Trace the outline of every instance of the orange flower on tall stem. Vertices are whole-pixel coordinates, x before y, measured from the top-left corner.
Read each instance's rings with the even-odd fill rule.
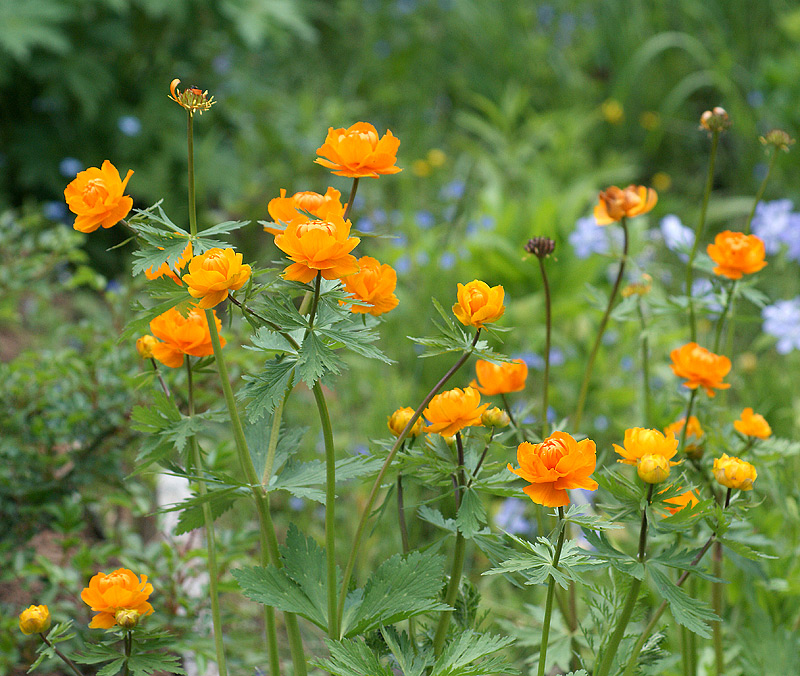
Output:
[[[108,629],[117,624],[117,614],[122,611],[126,618],[130,615],[126,611],[134,611],[141,617],[153,613],[153,609],[148,600],[153,591],[152,585],[147,582],[147,575],[142,575],[140,580],[131,570],[120,568],[109,574],[99,573],[92,577],[87,588],[82,589],[81,598],[96,614],[89,625],[90,628],[99,628]]]
[[[271,200],[268,204],[268,213],[275,223],[282,223],[287,224],[296,220],[307,221],[309,214],[324,221],[329,219],[343,218],[347,204],[341,205],[341,192],[329,186],[324,195],[311,191],[296,192],[292,197],[286,197],[286,189],[280,189],[280,196]],[[264,230],[274,235],[280,234],[285,229],[265,225]]]
[[[64,192],[69,210],[76,214],[74,229],[83,233],[92,233],[100,227],[110,228],[126,217],[133,206],[132,198],[124,195],[127,184],[134,172],[129,169],[124,180],[120,178],[119,172],[110,161],[105,160],[100,168],[92,167],[78,173],[76,177],[66,188]]]
[[[204,309],[213,308],[227,297],[229,291],[240,289],[247,281],[251,274],[251,266],[242,263],[243,257],[241,253],[237,253],[231,248],[222,249],[218,248],[213,248],[194,258],[189,262],[188,273],[183,276],[183,281],[187,284],[190,295],[194,298],[201,299],[197,306]]]
[[[754,413],[753,409],[749,407],[743,410],[739,419],[733,423],[735,429],[743,435],[762,439],[766,439],[770,437],[772,433],[771,427],[762,415]]]
[[[596,468],[596,445],[591,439],[585,439],[578,442],[569,434],[562,432],[555,432],[540,444],[522,443],[518,446],[517,457],[520,468],[515,470],[509,462],[506,468],[532,484],[522,489],[535,503],[550,507],[562,507],[569,504],[567,489],[597,490],[598,483],[589,477]]]
[[[358,260],[359,269],[357,273],[347,276],[342,280],[346,291],[359,303],[349,306],[352,313],[367,313],[376,316],[386,313],[395,308],[399,301],[394,293],[397,282],[397,273],[389,264],[382,264],[372,257],[364,256]]]
[[[716,235],[714,243],[707,246],[707,253],[717,265],[713,270],[715,274],[732,279],[739,279],[745,274],[751,274],[759,271],[767,265],[765,258],[765,249],[763,241],[755,235],[746,235],[740,232],[725,231]]]
[[[290,222],[285,231],[275,236],[275,245],[280,249],[294,262],[286,268],[283,275],[285,279],[308,283],[319,273],[327,280],[339,279],[358,272],[359,266],[357,259],[350,253],[361,240],[356,237],[350,237],[351,222],[337,217],[329,220],[319,221],[299,220]]]
[[[688,379],[683,384],[686,388],[695,389],[702,386],[709,397],[715,397],[715,389],[728,389],[731,384],[721,382],[731,369],[731,362],[727,357],[713,353],[694,342],[691,342],[669,353],[673,362],[669,365],[676,376]]]
[[[426,432],[437,433],[445,437],[449,437],[464,428],[470,426],[481,426],[481,417],[484,411],[488,408],[489,404],[480,405],[480,392],[470,387],[462,389],[456,388],[439,394],[433,397],[423,414],[430,423],[425,429]]]
[[[402,170],[396,166],[396,154],[401,140],[393,136],[392,131],[387,131],[383,137],[379,137],[377,130],[372,124],[359,122],[346,129],[342,128],[336,129],[330,127],[325,142],[316,152],[320,156],[315,162],[329,169],[336,175],[354,178],[372,177],[377,179],[380,175],[395,174]]]
[[[478,360],[475,365],[477,378],[480,384],[474,380],[469,384],[478,390],[485,395],[494,395],[522,391],[525,387],[528,371],[528,367],[522,359],[517,359],[513,361],[496,364],[483,360]]]
[[[165,275],[174,281],[177,285],[183,285],[176,272],[181,272],[192,257],[192,244],[189,242],[178,260],[174,265],[174,267],[165,262],[154,271],[152,267],[147,269],[144,274],[148,279],[153,280],[157,279]]]
[[[757,471],[753,465],[736,457],[730,456],[724,454],[719,458],[715,458],[713,465],[713,473],[716,481],[727,488],[745,491],[752,490],[753,484],[757,477]]]
[[[598,225],[607,225],[619,221],[625,217],[634,217],[651,211],[657,203],[657,194],[654,189],[643,186],[630,185],[624,189],[612,185],[604,191],[600,192],[598,198],[598,203],[594,208],[594,216]]]
[[[161,340],[150,345],[151,356],[170,368],[178,368],[183,365],[184,355],[201,357],[213,355],[213,346],[211,340],[209,327],[205,313],[197,308],[193,308],[185,318],[175,307],[155,318],[150,323],[150,328],[154,336]],[[213,312],[218,333],[221,328],[221,322]],[[220,337],[221,346],[225,346],[225,339]]]
[[[482,328],[484,324],[494,322],[503,316],[505,310],[504,303],[504,288],[499,285],[491,288],[484,281],[474,280],[465,285],[457,284],[457,302],[453,305],[452,310],[457,319],[464,325]]]
[[[614,449],[621,457],[618,462],[631,465],[638,465],[642,458],[647,455],[658,455],[669,461],[677,452],[679,440],[671,433],[665,435],[656,429],[638,428],[630,428],[625,431],[623,446],[613,444]],[[671,467],[680,463],[670,462]]]

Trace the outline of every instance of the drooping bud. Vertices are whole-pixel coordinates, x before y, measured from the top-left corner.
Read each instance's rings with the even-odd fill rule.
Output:
[[[482,426],[488,427],[503,428],[510,424],[510,418],[506,412],[497,407],[493,407],[483,412],[481,419]]]
[[[646,483],[654,484],[662,482],[669,476],[670,470],[670,463],[664,456],[655,454],[647,454],[640,459],[637,465],[637,472],[639,477]]]
[[[555,246],[554,240],[546,237],[534,237],[536,238],[529,239],[525,246],[526,253],[527,252],[534,255],[541,259],[547,257],[553,253]]]
[[[728,114],[723,108],[717,106],[711,110],[707,110],[701,115],[700,122],[700,128],[712,132],[720,133],[725,131],[731,127],[732,123]]]
[[[789,152],[789,147],[795,143],[795,140],[785,131],[778,129],[772,129],[763,136],[759,138],[760,142],[764,145],[772,146],[777,150],[781,150],[785,152]]]

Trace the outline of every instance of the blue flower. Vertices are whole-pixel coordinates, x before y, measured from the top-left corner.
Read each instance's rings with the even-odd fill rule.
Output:
[[[609,254],[612,242],[621,232],[610,228],[598,226],[593,215],[578,219],[575,230],[569,236],[569,241],[575,251],[576,257],[582,259],[588,258],[593,254]]]
[[[136,116],[121,116],[117,123],[119,130],[125,135],[131,137],[136,136],[141,132],[142,126],[141,122]]]
[[[64,157],[59,164],[59,170],[62,176],[69,178],[75,178],[79,172],[83,170],[84,168],[83,164],[77,159],[73,157]]]
[[[544,366],[544,361],[543,357],[535,353],[528,351],[511,355],[516,359],[522,359],[529,368],[537,370],[543,370]]]
[[[402,275],[409,271],[411,266],[411,262],[408,256],[403,256],[396,260],[394,266],[397,273]]]
[[[453,268],[456,262],[456,256],[451,252],[444,252],[440,257],[438,263],[439,267],[446,270]]]
[[[800,214],[792,214],[793,204],[790,199],[781,199],[768,202],[761,202],[757,205],[752,222],[752,230],[764,243],[766,253],[773,255],[779,252],[782,243],[786,243],[786,239],[791,226],[800,227]]]
[[[367,217],[362,217],[357,221],[356,225],[356,229],[360,231],[366,233],[374,231],[374,222]]]
[[[62,201],[47,201],[43,207],[43,215],[50,220],[59,221],[66,219],[68,215],[68,210],[66,204]]]
[[[504,500],[495,518],[495,523],[497,527],[511,534],[523,534],[532,532],[532,524],[524,518],[526,502],[517,498],[509,497]]]
[[[594,426],[596,430],[600,431],[604,431],[608,429],[609,425],[609,421],[607,417],[603,415],[598,415],[594,421]]]
[[[416,255],[415,260],[416,264],[422,266],[426,265],[430,259],[429,254],[425,251],[421,251]]]
[[[491,230],[495,228],[496,223],[495,219],[491,216],[486,215],[481,218],[481,227],[486,230]]]
[[[393,245],[398,248],[404,248],[408,245],[408,240],[406,234],[401,233],[394,236],[391,241]]]
[[[683,225],[678,216],[671,214],[661,219],[659,226],[666,247],[672,251],[680,253],[682,260],[686,260],[695,240],[695,234],[691,229]]]
[[[762,309],[763,329],[766,334],[779,338],[775,349],[781,354],[786,354],[795,349],[800,350],[800,296],[790,300],[782,300],[772,305],[766,307]]]
[[[698,278],[693,281],[692,288],[692,297],[700,302],[709,310],[715,313],[722,312],[722,306],[716,299],[712,282],[706,278]]]
[[[304,506],[304,501],[302,498],[295,496],[291,496],[289,499],[289,504],[290,508],[294,511],[301,511]]]
[[[454,180],[443,187],[441,194],[442,198],[448,200],[458,200],[463,196],[465,189],[465,183],[462,181]]]
[[[372,215],[372,220],[376,223],[381,224],[386,222],[387,217],[386,212],[382,209],[378,208],[373,210]],[[356,200],[358,200],[358,196]]]

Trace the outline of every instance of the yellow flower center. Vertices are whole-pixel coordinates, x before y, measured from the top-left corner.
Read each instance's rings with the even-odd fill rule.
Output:
[[[537,453],[547,469],[553,469],[558,463],[562,457],[566,454],[566,450],[563,445],[559,440],[548,440],[539,445]]]
[[[84,193],[84,200],[86,204],[93,207],[99,202],[103,202],[108,195],[108,191],[104,182],[102,179],[96,178],[88,181]]]

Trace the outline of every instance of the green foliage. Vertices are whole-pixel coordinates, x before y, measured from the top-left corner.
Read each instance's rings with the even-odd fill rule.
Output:
[[[127,659],[121,649],[122,629],[107,633],[105,638],[95,643],[86,645],[81,654],[75,656],[75,661],[81,664],[96,665],[105,664],[97,672],[98,676],[113,676],[126,666],[133,676],[150,676],[156,672],[164,672],[174,674],[185,674],[179,655],[164,652],[174,644],[174,637],[166,632],[145,630],[138,628],[131,633],[132,637],[131,655]]]
[[[705,638],[710,638],[711,632],[707,623],[720,621],[719,617],[703,602],[690,596],[678,586],[674,584],[658,565],[648,567],[648,571],[653,578],[654,586],[658,594],[668,602],[672,614],[677,622],[691,631]]]

